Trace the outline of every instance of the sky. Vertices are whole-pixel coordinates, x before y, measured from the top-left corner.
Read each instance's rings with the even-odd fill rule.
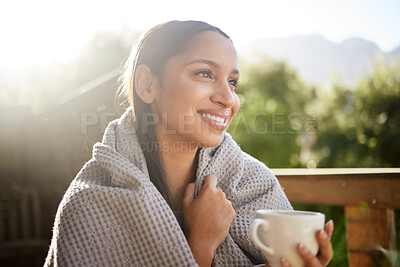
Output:
[[[0,2],[0,67],[11,68],[23,66],[47,65],[53,62],[67,62],[75,57],[96,31],[122,30],[125,26],[140,32],[156,24],[171,20],[202,20],[217,26],[230,35],[235,44],[255,39],[266,38],[278,38],[299,35],[319,34],[331,41],[338,43],[348,38],[359,37],[375,42],[382,51],[388,52],[398,47],[400,42],[400,0],[277,0],[273,1],[265,0],[228,1],[222,0],[183,1],[179,0],[144,0],[140,1],[132,0],[95,1],[89,0],[12,0]]]

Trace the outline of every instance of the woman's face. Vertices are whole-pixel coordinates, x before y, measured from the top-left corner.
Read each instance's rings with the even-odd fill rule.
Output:
[[[168,60],[165,66],[159,92],[155,100],[152,104],[152,110],[158,114],[160,120],[157,126],[157,131],[163,141],[183,142],[191,147],[203,147],[216,146],[220,144],[227,129],[240,106],[239,98],[235,92],[235,86],[239,78],[238,63],[238,56],[232,43],[225,37],[219,33],[211,31],[207,31],[199,34],[190,42],[189,47],[185,52]]]

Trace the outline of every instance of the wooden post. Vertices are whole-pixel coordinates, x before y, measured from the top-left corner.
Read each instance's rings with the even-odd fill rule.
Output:
[[[362,205],[352,206],[345,206],[346,229],[346,233],[348,252],[349,267],[363,266],[367,267],[374,266],[384,267],[395,266],[397,258],[396,247],[396,237],[394,219],[394,213],[393,209],[379,209],[371,208],[366,204]]]

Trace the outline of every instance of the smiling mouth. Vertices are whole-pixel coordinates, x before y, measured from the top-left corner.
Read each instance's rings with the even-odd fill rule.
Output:
[[[202,112],[198,112],[199,116],[201,117],[203,121],[213,128],[214,128],[218,130],[225,130],[227,127],[227,118],[223,118],[218,116],[212,115],[210,113]]]

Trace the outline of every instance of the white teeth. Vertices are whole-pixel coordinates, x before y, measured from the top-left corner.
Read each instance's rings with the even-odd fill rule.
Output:
[[[221,123],[225,122],[225,119],[214,115],[208,114],[203,113],[202,115],[201,113],[201,116],[209,119],[214,120],[218,122],[223,122]]]

